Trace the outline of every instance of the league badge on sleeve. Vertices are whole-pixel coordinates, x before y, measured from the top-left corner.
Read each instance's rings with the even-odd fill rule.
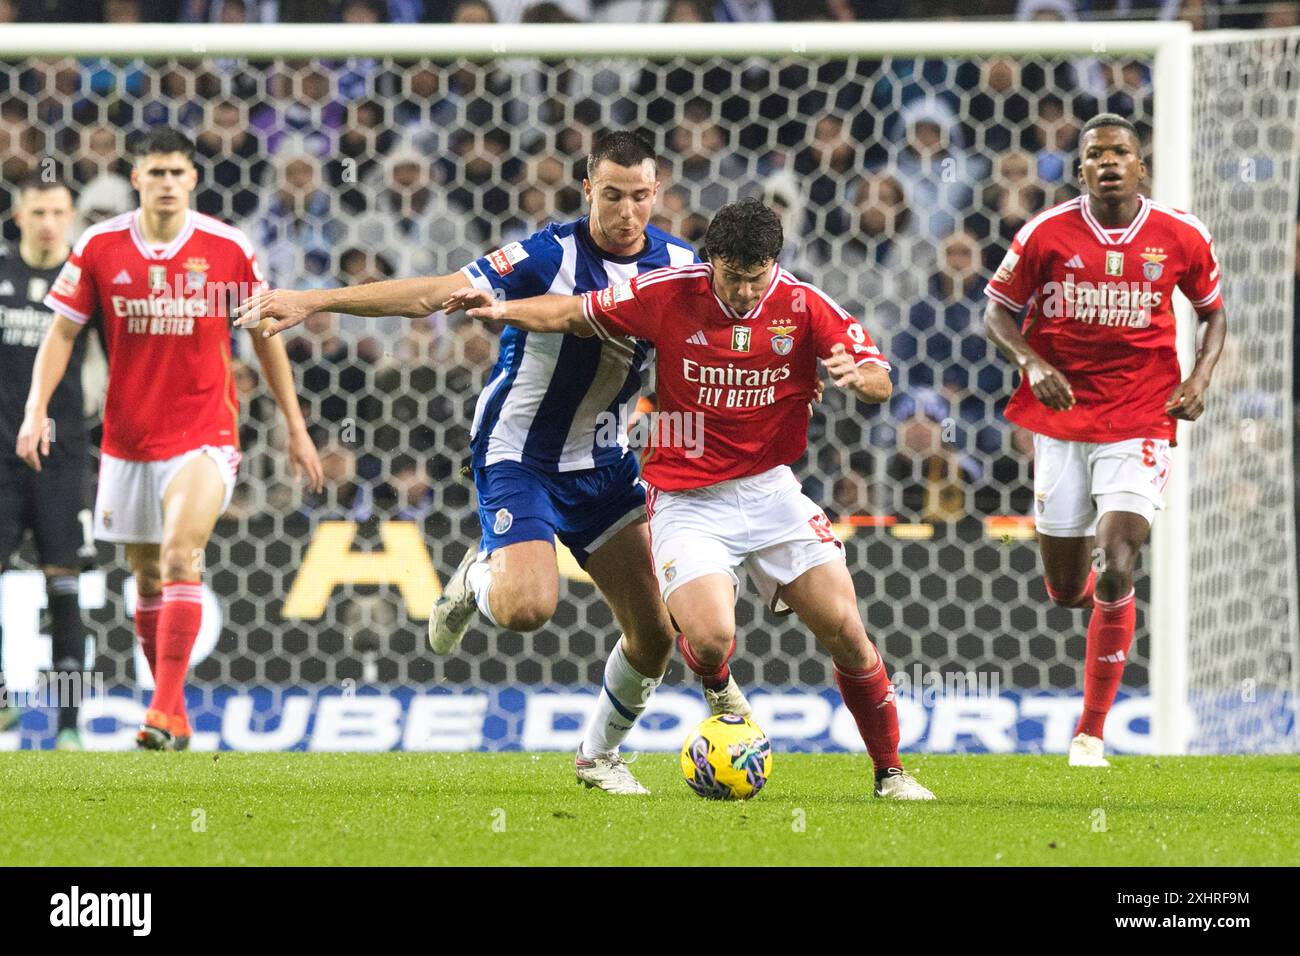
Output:
[[[80,267],[69,262],[64,264],[54,283],[53,289],[54,293],[66,297],[71,297],[75,295],[82,273]]]
[[[1019,260],[1019,255],[1009,250],[1004,257],[995,274],[995,280],[1002,283],[1007,283],[1011,282],[1017,265]]]
[[[504,277],[513,271],[515,265],[528,258],[528,254],[520,242],[512,242],[488,255],[487,260],[492,269],[500,276]]]

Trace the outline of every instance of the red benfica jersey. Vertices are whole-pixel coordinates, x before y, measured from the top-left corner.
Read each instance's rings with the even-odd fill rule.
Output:
[[[1093,215],[1084,196],[1048,209],[1022,227],[993,279],[986,285],[985,294],[1017,313],[1027,307],[1024,335],[1029,345],[1068,379],[1077,403],[1072,410],[1054,412],[1037,400],[1024,376],[1006,409],[1007,418],[1034,432],[1059,439],[1094,443],[1143,438],[1175,440],[1176,420],[1164,412],[1164,403],[1181,380],[1172,298],[1176,286],[1202,315],[1222,307],[1219,270],[1210,234],[1196,217],[1141,197],[1137,214],[1129,226],[1107,230]]]
[[[862,326],[821,291],[777,267],[766,292],[755,307],[742,316],[722,302],[712,289],[713,269],[707,262],[648,271],[617,286],[584,295],[584,315],[602,340],[630,336],[653,342],[657,351],[656,383],[659,407],[644,468],[647,481],[663,490],[691,489],[760,473],[796,461],[806,449],[807,409],[818,379],[818,357],[829,357],[834,344],[841,344],[858,363],[890,368]]]
[[[138,210],[95,225],[82,235],[44,302],[50,309],[82,325],[98,314],[103,326],[109,362],[109,379],[104,414],[103,451],[115,457],[136,461],[163,460],[205,445],[238,446],[238,404],[231,364],[229,310],[264,285],[251,243],[242,232],[206,215],[188,210],[181,232],[165,247],[150,247],[141,235]]]

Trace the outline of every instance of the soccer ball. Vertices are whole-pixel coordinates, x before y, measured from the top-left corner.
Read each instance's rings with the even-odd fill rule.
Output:
[[[696,726],[687,739],[681,753],[680,762],[685,782],[697,794],[708,799],[727,800],[749,799],[761,790],[770,776],[772,761],[771,743],[765,733],[749,718],[733,714],[722,714],[710,717]]]

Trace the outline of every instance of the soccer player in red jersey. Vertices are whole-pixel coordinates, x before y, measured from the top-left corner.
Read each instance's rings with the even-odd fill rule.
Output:
[[[663,598],[682,635],[678,644],[689,667],[710,687],[727,683],[735,638],[736,566],[743,563],[772,610],[792,609],[831,654],[840,690],[874,762],[876,795],[896,799],[933,799],[933,794],[904,772],[898,754],[898,720],[893,690],[884,664],[865,631],[842,547],[822,509],[805,496],[790,467],[806,449],[807,407],[816,392],[819,359],[837,385],[875,403],[890,397],[889,366],[860,323],[813,286],[799,281],[776,263],[784,239],[778,216],[755,199],[721,208],[709,226],[704,241],[706,262],[649,271],[617,286],[575,297],[553,295],[503,302],[472,288],[456,293],[446,308],[466,307],[473,318],[504,321],[524,330],[597,336],[610,342],[646,339],[656,345],[658,410],[644,467],[652,549]]]
[[[1149,200],[1138,192],[1147,172],[1135,127],[1121,116],[1106,113],[1089,120],[1082,129],[1079,178],[1084,194],[1043,212],[1023,226],[987,288],[986,334],[1020,368],[1021,381],[1006,409],[1007,418],[1034,433],[1035,518],[1050,599],[1067,608],[1092,607],[1087,636],[1083,710],[1069,753],[1069,765],[1104,767],[1103,726],[1119,686],[1135,628],[1133,575],[1169,475],[1169,449],[1176,437],[1177,420],[1197,420],[1227,333],[1219,271],[1210,234],[1196,217]],[[1188,297],[1199,316],[1203,336],[1195,366],[1184,381],[1177,356],[1173,294],[1176,287]]]
[[[185,749],[191,734],[184,703],[185,675],[201,618],[202,555],[217,519],[230,502],[238,465],[238,404],[232,369],[229,311],[264,285],[249,241],[239,230],[188,208],[197,180],[193,144],[179,131],[159,127],[143,138],[130,178],[140,197],[140,209],[93,226],[80,237],[44,303],[57,314],[38,351],[16,453],[38,472],[51,440],[44,427],[49,399],[65,371],[77,336],[94,316],[102,322],[109,360],[109,380],[103,419],[103,442],[94,522],[97,539],[124,543],[137,588],[135,630],[155,679],[155,690],[136,742],[146,749]],[[250,339],[268,384],[288,424],[290,462],[296,479],[305,472],[312,486],[320,487],[324,475],[298,405],[292,372],[282,343],[255,334]]]

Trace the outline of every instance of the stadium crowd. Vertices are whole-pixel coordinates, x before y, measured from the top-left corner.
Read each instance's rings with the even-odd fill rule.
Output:
[[[1131,115],[1150,144],[1150,74],[1144,63],[1100,59],[1043,61],[994,58],[980,61],[912,61],[719,66],[503,63],[485,67],[373,60],[250,63],[225,60],[148,64],[66,59],[0,65],[0,172],[6,185],[51,157],[77,194],[78,229],[134,206],[126,157],[133,138],[155,123],[175,123],[195,135],[202,176],[196,207],[246,229],[273,286],[308,288],[454,270],[485,251],[582,212],[581,164],[597,131],[612,126],[640,127],[662,153],[661,194],[654,224],[697,243],[712,212],[737,196],[760,195],[783,213],[788,241],[783,265],[819,285],[866,323],[896,367],[897,387],[891,408],[815,417],[808,493],[836,515],[882,514],[932,521],[1029,512],[1031,443],[998,415],[1011,390],[1011,372],[983,338],[983,284],[1018,228],[1037,211],[1075,195],[1073,160],[1082,119],[1104,109]],[[437,484],[458,474],[474,402],[496,355],[491,330],[438,314],[419,321],[318,315],[289,345],[329,479],[328,489],[302,506],[313,517],[428,516]],[[238,0],[173,3],[179,20],[278,18],[488,21],[518,15],[506,0],[246,4]],[[288,504],[288,488],[273,481],[268,447],[278,440],[271,404],[251,367],[240,364],[237,381],[245,402],[246,475],[268,480],[241,484],[234,515]],[[881,15],[909,4],[672,1],[657,16],[668,20]],[[0,0],[0,19],[98,18],[98,5]],[[646,11],[650,5],[582,3],[529,5],[523,20]],[[1080,16],[1065,0],[1025,0],[1013,11],[1026,18]],[[102,19],[127,23],[143,10],[135,0],[108,0]],[[0,220],[8,220],[9,189],[0,187]]]

